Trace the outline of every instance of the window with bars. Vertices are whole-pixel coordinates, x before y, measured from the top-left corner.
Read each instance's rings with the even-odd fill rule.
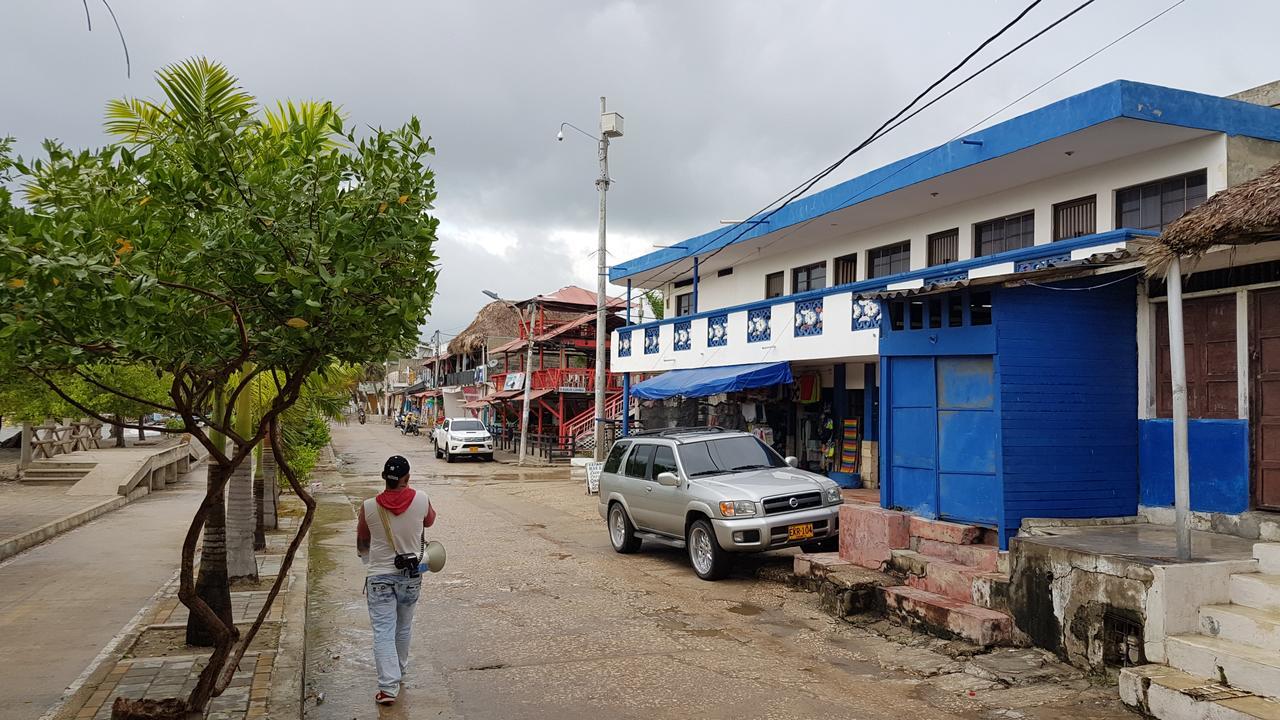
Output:
[[[1122,189],[1116,192],[1116,227],[1160,231],[1187,211],[1203,203],[1207,196],[1207,174],[1204,169],[1194,172],[1141,185]]]
[[[959,233],[957,228],[931,234],[927,236],[928,250],[928,265],[933,266],[955,261],[959,259],[958,246]]]
[[[1029,247],[1034,244],[1034,211],[1028,211],[975,224],[974,240],[975,248],[974,257],[981,257],[1011,250]]]
[[[857,278],[857,254],[855,253],[836,258],[834,262],[835,284],[840,285],[856,282]]]
[[[792,293],[797,293],[826,288],[826,261],[793,269]]]
[[[675,296],[676,316],[683,316],[692,314],[692,293],[679,294]]]
[[[1096,230],[1097,219],[1096,206],[1096,195],[1055,204],[1053,208],[1053,241],[1068,239],[1094,234]]]
[[[765,297],[766,299],[778,297],[784,294],[784,273],[780,271],[766,275],[766,292]]]
[[[881,277],[909,271],[910,267],[910,240],[868,250],[868,262],[869,278]]]

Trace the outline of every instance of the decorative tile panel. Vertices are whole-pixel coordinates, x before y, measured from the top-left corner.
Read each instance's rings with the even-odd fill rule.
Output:
[[[619,330],[619,336],[618,357],[631,357],[632,330]]]
[[[929,278],[926,281],[926,285],[939,285],[964,281],[968,279],[968,273],[966,270],[951,274]]]
[[[644,354],[655,354],[659,352],[659,336],[660,328],[656,326],[645,329],[644,348]]]
[[[707,341],[707,347],[723,347],[727,345],[728,341],[728,314],[722,314],[709,317],[707,327],[708,336]]]
[[[767,341],[771,340],[771,314],[772,306],[747,310],[747,341],[750,343]]]
[[[683,351],[691,349],[691,321],[685,320],[683,321],[677,321],[674,325],[674,340],[673,347],[675,351]]]
[[[809,337],[822,335],[823,298],[819,297],[814,299],[795,302],[794,315],[794,336],[799,337]]]
[[[869,299],[860,299],[854,298],[852,308],[852,324],[853,330],[862,330],[879,328],[881,324],[881,306],[878,301]]]
[[[1063,263],[1070,262],[1071,258],[1070,252],[1053,256],[1023,261],[1015,263],[1015,272],[1025,272],[1045,269],[1056,266]]]

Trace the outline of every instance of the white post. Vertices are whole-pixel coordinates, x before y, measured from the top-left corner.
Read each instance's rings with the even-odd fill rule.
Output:
[[[1174,256],[1166,275],[1168,308],[1170,360],[1172,384],[1175,517],[1175,527],[1178,558],[1185,561],[1191,559],[1191,543],[1189,521],[1189,469],[1187,392],[1180,257]]]
[[[608,160],[609,139],[602,125],[599,141],[600,175],[596,182],[599,193],[599,213],[597,258],[598,271],[596,335],[594,413],[594,437],[595,441],[594,458],[597,462],[604,460],[604,425],[606,381],[605,365],[606,361],[605,349],[607,337],[606,304],[607,265],[606,260],[606,198],[609,185]],[[606,113],[606,97],[600,97],[601,121]]]
[[[526,327],[526,338],[528,343],[523,382],[523,408],[521,422],[521,430],[518,465],[523,467],[526,458],[530,404],[531,379],[534,339],[534,322],[537,312],[537,304],[535,300],[531,305],[531,315]]]

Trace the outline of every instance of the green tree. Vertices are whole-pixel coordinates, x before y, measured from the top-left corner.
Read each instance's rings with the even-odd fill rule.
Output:
[[[202,711],[210,698],[223,692],[273,602],[314,514],[314,501],[300,484],[281,445],[280,416],[300,400],[307,377],[334,363],[360,364],[381,359],[414,341],[435,293],[435,176],[426,163],[433,150],[415,118],[395,130],[372,129],[359,137],[324,103],[325,138],[318,137],[314,126],[287,117],[278,128],[264,123],[255,102],[223,66],[197,58],[158,72],[163,101],[125,100],[110,105],[107,127],[127,141],[98,150],[71,151],[50,140],[37,162],[11,164],[0,151],[0,172],[11,166],[27,185],[29,206],[19,208],[4,195],[0,218],[0,352],[72,406],[101,417],[66,391],[61,382],[70,371],[101,372],[131,366],[168,372],[167,394],[153,409],[181,416],[185,431],[210,452],[207,490],[183,541],[179,596],[195,622],[212,632],[211,660],[173,718]],[[211,561],[213,522],[222,514],[228,477],[266,437],[286,478],[307,507],[262,611],[244,634],[197,589],[193,557],[202,531],[206,534],[201,566]],[[258,377],[270,383],[275,395],[250,423],[233,422],[238,399]],[[138,717],[146,704],[117,703],[116,717]]]

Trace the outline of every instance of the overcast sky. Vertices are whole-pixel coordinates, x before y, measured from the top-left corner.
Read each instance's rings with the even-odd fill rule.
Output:
[[[338,102],[359,124],[396,125],[416,114],[435,141],[442,273],[433,315],[424,331],[458,332],[485,301],[481,288],[521,299],[571,283],[595,287],[596,155],[592,141],[570,131],[559,144],[554,137],[562,120],[595,131],[600,95],[626,119],[626,135],[611,146],[610,265],[718,227],[719,220],[742,218],[836,159],[1027,4],[1027,0],[924,0],[815,2],[548,0],[284,1],[111,0],[132,54],[132,78],[126,78],[122,49],[101,0],[88,0],[94,30],[87,31],[83,4],[74,0],[0,0],[0,135],[15,135],[19,153],[30,157],[45,136],[79,147],[104,143],[100,113],[110,97],[156,94],[152,73],[165,64],[200,54],[224,62],[260,100],[325,98]],[[1008,110],[996,121],[1119,77],[1223,95],[1280,78],[1274,29],[1280,26],[1280,3],[1272,0],[1187,0],[1172,12]],[[1176,0],[1098,0],[1095,4],[846,164],[833,180],[843,180],[909,153],[940,143],[1162,10]],[[1076,0],[1046,0],[983,58],[991,58],[1080,3]]]

